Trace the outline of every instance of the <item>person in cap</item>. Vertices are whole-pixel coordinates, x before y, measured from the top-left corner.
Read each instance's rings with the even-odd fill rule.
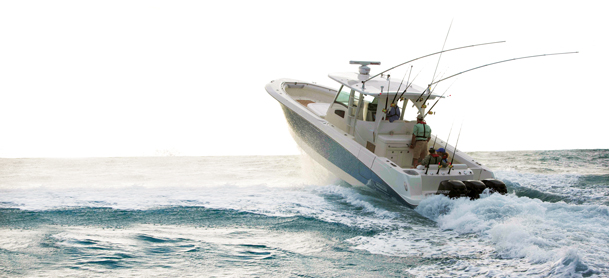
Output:
[[[444,148],[440,148],[436,151],[441,158],[442,156],[442,161],[448,164],[448,159],[449,155],[445,150]]]
[[[427,149],[431,134],[431,128],[426,123],[422,114],[417,117],[417,124],[414,125],[410,147],[412,149],[414,149],[413,156],[413,167],[417,167],[419,160],[423,160],[425,158]]]
[[[421,165],[423,165],[426,167],[428,167],[430,165],[441,165],[445,167],[448,165],[448,164],[442,161],[442,157],[438,154],[437,154],[433,148],[430,148],[429,151],[429,155],[428,155],[422,160]]]

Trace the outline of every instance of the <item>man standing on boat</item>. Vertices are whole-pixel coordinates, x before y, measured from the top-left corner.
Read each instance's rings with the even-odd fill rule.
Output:
[[[414,149],[413,158],[413,167],[417,167],[419,160],[423,160],[426,156],[426,154],[428,147],[428,143],[430,139],[431,132],[431,128],[426,123],[422,114],[417,117],[417,122],[413,129],[412,138],[410,146],[411,149]]]

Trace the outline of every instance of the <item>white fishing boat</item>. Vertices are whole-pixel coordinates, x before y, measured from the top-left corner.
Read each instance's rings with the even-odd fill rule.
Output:
[[[368,186],[410,207],[416,207],[425,198],[438,194],[444,194],[453,197],[466,197],[475,198],[486,189],[503,193],[507,192],[505,184],[497,180],[491,170],[465,153],[456,150],[454,146],[433,134],[427,146],[435,149],[444,148],[451,156],[451,165],[444,167],[437,165],[413,165],[412,134],[416,118],[404,119],[407,109],[416,109],[415,115],[430,115],[430,102],[443,97],[433,93],[430,86],[422,87],[380,74],[371,77],[369,65],[377,65],[381,62],[351,61],[351,64],[360,64],[359,72],[329,74],[330,78],[338,83],[336,89],[294,79],[276,79],[266,85],[266,91],[280,103],[295,140],[308,155],[338,177],[352,185]],[[544,54],[501,61],[493,64],[519,59],[552,55],[556,54]],[[400,110],[399,117],[392,113],[393,109]]]

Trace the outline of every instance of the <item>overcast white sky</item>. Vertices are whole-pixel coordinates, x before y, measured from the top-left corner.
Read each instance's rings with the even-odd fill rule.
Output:
[[[265,92],[264,85],[274,79],[288,77],[338,87],[327,77],[327,73],[358,70],[348,60],[379,60],[382,65],[371,67],[374,73],[413,58],[441,50],[450,21],[454,20],[446,48],[503,40],[508,42],[443,54],[438,71],[450,74],[483,64],[516,57],[554,52],[579,51],[579,54],[521,60],[493,66],[462,75],[449,90],[450,97],[440,102],[428,122],[440,137],[446,138],[453,121],[456,128],[465,121],[458,148],[468,151],[572,149],[609,148],[605,119],[609,100],[606,79],[609,45],[606,36],[609,22],[603,1],[418,1],[277,1],[4,1],[0,2],[0,157],[138,156],[171,153],[179,155],[274,155],[298,153],[278,103]],[[415,72],[424,68],[416,83],[423,86],[430,81],[437,60],[436,56],[414,64]],[[408,66],[394,71],[394,76],[402,76]]]

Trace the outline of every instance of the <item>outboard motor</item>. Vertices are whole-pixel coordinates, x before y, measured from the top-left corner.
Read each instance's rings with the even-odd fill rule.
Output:
[[[466,197],[468,193],[467,187],[466,186],[462,181],[458,180],[446,180],[441,182],[438,189],[437,194],[442,194],[447,196],[451,198]]]
[[[473,199],[477,199],[480,198],[480,194],[486,189],[486,185],[481,181],[477,180],[468,180],[463,182],[466,186],[467,190],[469,191],[467,195],[469,197],[473,200]]]
[[[494,179],[486,179],[481,181],[487,186],[485,187],[489,188],[491,193],[493,193],[497,192],[503,195],[507,194],[507,188],[504,182]]]

